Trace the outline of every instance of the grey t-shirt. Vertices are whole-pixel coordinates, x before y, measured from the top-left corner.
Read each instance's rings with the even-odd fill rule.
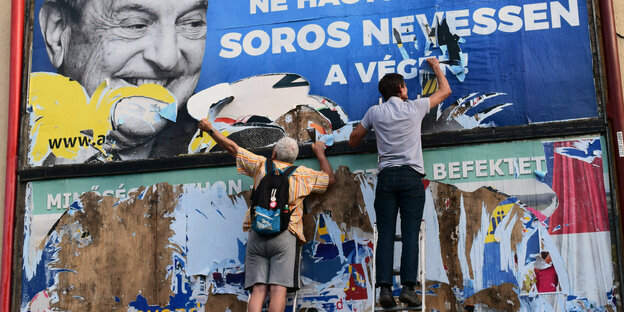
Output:
[[[386,102],[370,107],[361,122],[362,126],[369,131],[372,129],[375,130],[378,153],[379,155],[378,166],[379,171],[386,167],[409,165],[421,174],[425,174],[423,161],[421,141],[421,124],[423,119],[429,110],[430,103],[428,98],[404,101],[398,97],[393,96]]]

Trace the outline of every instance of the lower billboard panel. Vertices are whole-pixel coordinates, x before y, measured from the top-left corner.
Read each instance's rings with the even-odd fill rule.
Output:
[[[424,217],[426,245],[420,248],[425,254],[427,310],[454,311],[470,308],[503,311],[566,311],[615,309],[615,294],[609,223],[609,188],[599,136],[574,139],[502,143],[428,150],[424,152],[427,173]],[[65,310],[84,311],[121,309],[131,311],[245,311],[248,293],[243,289],[247,235],[241,225],[246,211],[251,179],[237,175],[232,166],[131,175],[28,182],[25,215],[21,311]],[[301,288],[297,293],[297,311],[370,311],[374,304],[374,246],[376,154],[331,157],[330,161],[336,171],[336,182],[325,194],[310,196],[303,221],[307,242],[301,248]],[[395,268],[399,265],[400,247],[397,243],[394,253]],[[289,295],[286,311],[292,311],[295,296]],[[315,168],[316,162],[310,159],[297,162]],[[395,289],[398,295],[400,280],[395,277]]]

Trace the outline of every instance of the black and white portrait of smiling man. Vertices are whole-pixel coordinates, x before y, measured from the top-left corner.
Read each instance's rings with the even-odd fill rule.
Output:
[[[116,149],[115,154],[118,159],[141,159],[152,157],[174,156],[186,151],[186,145],[178,143],[189,141],[179,138],[193,135],[195,122],[184,123],[190,118],[183,107],[193,93],[199,78],[205,48],[207,0],[44,0],[39,15],[39,21],[48,57],[58,73],[80,82],[90,97],[101,83],[106,81],[110,87],[137,86],[150,83],[161,85],[175,96],[179,112],[175,123],[162,118],[149,118],[164,106],[149,100],[118,102],[111,115],[124,114],[124,121],[112,117],[113,129],[106,138],[115,142]]]

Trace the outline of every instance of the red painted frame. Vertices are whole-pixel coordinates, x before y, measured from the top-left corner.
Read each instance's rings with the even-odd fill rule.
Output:
[[[12,284],[13,248],[15,221],[15,211],[16,201],[19,130],[19,111],[21,100],[23,59],[24,53],[23,47],[24,35],[25,5],[25,0],[11,0],[10,72],[9,97],[7,145],[5,190],[3,231],[2,262],[0,281],[0,311],[10,311],[11,305]]]

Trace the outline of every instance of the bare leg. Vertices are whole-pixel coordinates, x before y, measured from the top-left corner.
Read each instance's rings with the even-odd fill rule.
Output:
[[[275,285],[270,285],[270,293],[271,293],[270,297],[269,312],[282,312],[285,310],[286,302],[287,288],[283,286]]]
[[[255,284],[252,289],[252,292],[249,301],[248,300],[247,312],[262,312],[262,306],[264,302],[267,292],[268,288],[266,284]]]

